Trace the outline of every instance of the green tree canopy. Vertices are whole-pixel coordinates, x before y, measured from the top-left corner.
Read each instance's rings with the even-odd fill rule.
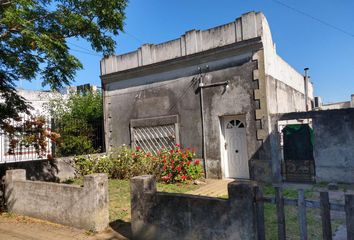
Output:
[[[68,96],[62,96],[51,100],[48,105],[48,109],[54,119],[54,123],[53,130],[61,135],[56,147],[56,154],[59,156],[65,156],[87,154],[103,150],[103,139],[96,144],[92,144],[99,139],[99,137],[103,138],[103,134],[97,136],[98,132],[103,132],[103,115],[102,96],[100,91],[88,91],[83,93],[72,93]]]
[[[48,85],[53,89],[57,89],[73,81],[76,70],[82,68],[80,61],[68,51],[70,50],[67,42],[68,38],[80,38],[88,41],[94,51],[101,52],[105,55],[113,53],[115,46],[115,42],[112,37],[123,30],[125,16],[124,12],[127,5],[127,0],[6,0],[0,0],[0,98],[5,101],[0,103],[0,127],[4,119],[17,117],[19,112],[26,112],[28,108],[23,99],[16,94],[15,83],[19,80],[31,80],[37,77],[41,77],[43,86]]]

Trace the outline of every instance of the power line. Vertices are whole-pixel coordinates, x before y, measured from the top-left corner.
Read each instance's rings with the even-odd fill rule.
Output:
[[[140,39],[133,35],[127,32],[123,32],[126,34],[131,37],[137,41],[141,44],[144,44],[144,42],[140,40]]]
[[[73,51],[86,54],[94,56],[96,56],[103,57],[101,55],[93,53],[80,50],[72,48],[69,49],[72,51]]]
[[[94,52],[89,49],[87,49],[76,44],[69,42],[66,43],[73,46],[74,46],[83,50],[73,49],[75,48],[70,48],[70,50],[82,53],[91,55],[96,56],[98,56],[102,57],[102,56]]]
[[[89,52],[93,52],[91,51],[93,50],[85,48],[77,44],[75,44],[71,42],[66,42],[69,44],[81,49]]]
[[[74,51],[82,53],[91,55],[96,56],[98,56],[103,57],[100,55],[95,53],[89,49],[83,47],[79,45],[75,44],[71,42],[67,42],[67,44],[74,46],[80,49],[83,49],[81,50],[70,48],[73,52]],[[141,44],[144,44],[144,42],[132,34],[131,34],[127,32],[123,32]]]
[[[354,34],[347,31],[330,23],[318,18],[311,15],[301,10],[295,8],[282,2],[283,1],[276,0],[274,0],[272,1],[287,8],[296,12],[322,24],[335,30],[345,34],[349,36],[354,38]]]

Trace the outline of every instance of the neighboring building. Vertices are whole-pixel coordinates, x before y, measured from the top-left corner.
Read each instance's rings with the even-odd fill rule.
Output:
[[[43,115],[44,116],[49,116],[48,107],[48,103],[53,99],[57,98],[61,96],[61,94],[57,92],[41,90],[33,90],[17,89],[17,93],[24,98],[26,102],[30,104],[34,108],[29,112],[35,116]]]
[[[315,97],[315,108],[319,110],[328,110],[339,109],[350,108],[354,108],[354,94],[351,95],[351,100],[349,101],[340,102],[332,103],[323,104],[320,97]]]
[[[277,55],[268,24],[263,13],[250,12],[230,23],[206,30],[190,30],[177,39],[159,44],[145,44],[135,51],[122,55],[105,57],[101,62],[101,75],[103,90],[106,133],[106,142],[109,149],[125,144],[142,147],[146,151],[155,151],[162,146],[170,147],[177,142],[183,147],[196,147],[198,157],[205,159],[206,177],[211,178],[220,178],[224,177],[269,180],[272,174],[272,148],[268,137],[272,130],[270,114],[303,111],[310,107],[313,99],[313,90],[311,82],[306,84],[303,76]]]
[[[81,93],[89,91],[95,92],[99,89],[98,88],[96,85],[88,84],[81,84],[83,85],[73,86],[66,87],[60,90],[60,93],[64,95],[66,95],[72,93]]]
[[[17,93],[24,98],[27,103],[31,104],[32,108],[30,111],[33,116],[42,116],[46,118],[46,127],[50,128],[50,118],[47,106],[50,100],[59,97],[60,93],[50,91],[34,90],[17,89]],[[43,158],[42,156],[38,156],[35,149],[32,145],[26,145],[18,144],[14,150],[14,154],[9,154],[8,152],[10,144],[9,139],[0,129],[0,164],[5,163],[23,161],[37,160]],[[29,120],[30,116],[25,114],[21,114],[22,119],[18,122],[13,120],[13,124],[16,124],[20,126],[24,125],[25,120]],[[52,154],[51,146],[51,142],[48,140],[47,146],[47,150],[45,155]]]
[[[33,90],[17,89],[17,93],[25,99],[25,101],[31,105],[30,113],[34,116],[41,116],[46,118],[46,127],[51,129],[51,118],[50,114],[48,110],[48,105],[51,100],[61,98],[65,101],[68,95],[68,94],[76,92],[93,91],[97,91],[97,86],[89,84],[83,84],[85,85],[72,86],[64,88],[59,92],[40,90]],[[9,138],[0,130],[0,164],[3,163],[25,161],[38,160],[42,159],[42,156],[38,156],[35,149],[32,145],[28,145],[24,146],[19,143],[14,151],[15,154],[8,154],[9,146]],[[21,114],[22,120],[14,123],[19,125],[24,124],[25,120],[27,120],[31,117],[25,114]],[[52,155],[52,146],[50,141],[48,140],[47,150],[45,155]]]

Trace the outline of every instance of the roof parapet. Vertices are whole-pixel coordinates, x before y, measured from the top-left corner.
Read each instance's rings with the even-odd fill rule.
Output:
[[[151,64],[185,56],[242,41],[266,35],[267,39],[271,41],[271,35],[268,24],[262,12],[250,12],[244,14],[233,22],[223,25],[205,30],[192,30],[188,31],[179,38],[159,44],[144,44],[135,51],[120,55],[113,55],[106,57],[101,60],[101,75],[104,75],[125,70],[139,67]]]

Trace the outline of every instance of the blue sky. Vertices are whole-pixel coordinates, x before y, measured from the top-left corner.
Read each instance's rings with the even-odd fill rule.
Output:
[[[158,43],[177,38],[185,32],[192,29],[206,29],[233,21],[243,13],[251,11],[262,11],[267,18],[273,35],[273,40],[276,44],[278,54],[300,72],[306,67],[310,67],[310,75],[315,87],[315,95],[322,97],[323,102],[347,101],[354,92],[354,1],[350,0],[335,1],[331,0],[220,0],[131,0],[126,11],[125,34],[115,37],[117,44],[116,53],[121,54],[134,50],[144,43]],[[93,52],[88,44],[81,40],[70,40],[73,54],[82,61],[84,68],[78,72],[74,85],[89,83],[100,85],[99,68],[100,54]],[[39,79],[31,83],[22,82],[17,86],[30,89],[42,89]],[[295,9],[290,9],[282,5],[280,1]],[[311,17],[300,14],[297,10],[307,13]],[[320,23],[312,18],[322,19],[325,23]],[[348,34],[337,30],[333,27],[339,28]],[[92,53],[90,54],[82,53],[81,51]],[[324,24],[329,23],[332,27]]]

